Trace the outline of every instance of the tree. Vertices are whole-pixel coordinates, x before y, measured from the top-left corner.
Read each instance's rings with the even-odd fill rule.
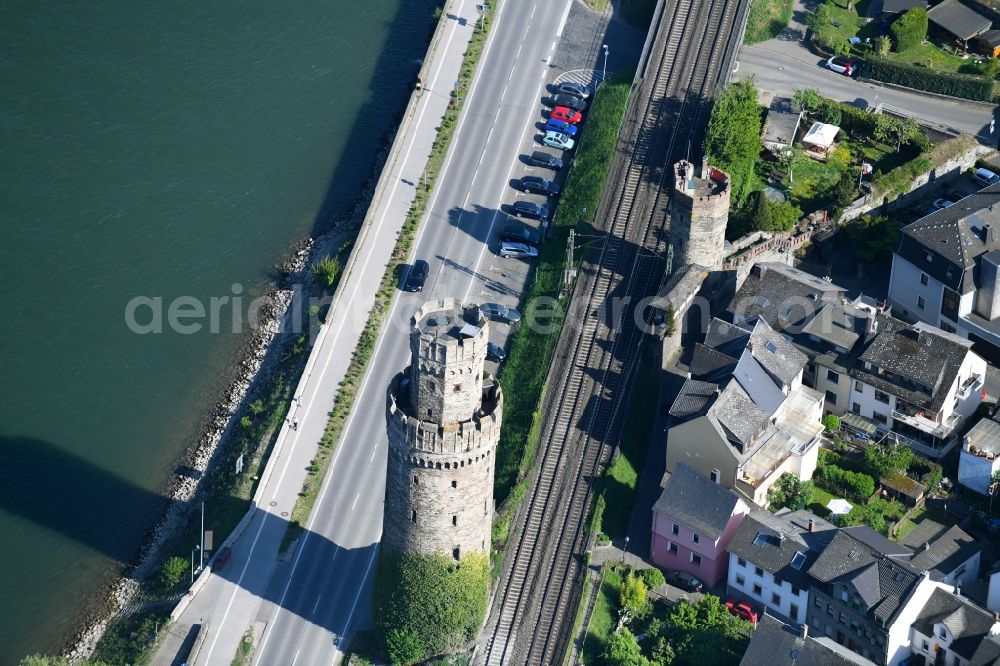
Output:
[[[928,28],[928,17],[926,9],[919,7],[914,7],[904,13],[891,24],[890,31],[896,52],[905,51],[917,46],[926,39]]]
[[[840,430],[840,418],[833,414],[826,414],[821,420],[821,422],[827,432],[832,432]]]
[[[641,649],[637,639],[627,627],[621,627],[608,638],[603,657],[606,662],[614,666],[645,666],[649,662],[641,653]]]
[[[754,193],[753,206],[751,210],[751,224],[753,229],[764,231],[787,231],[793,228],[803,215],[802,210],[790,203],[782,201],[775,201],[769,198],[763,191]]]
[[[674,649],[665,637],[660,636],[656,641],[652,650],[651,664],[658,666],[669,666],[674,663],[676,656]]]
[[[400,664],[405,665],[417,663],[426,655],[427,650],[419,636],[409,628],[397,628],[390,631],[385,638],[386,652],[392,664]]]
[[[872,444],[865,449],[865,463],[875,477],[879,479],[905,472],[908,468],[913,458],[913,450],[904,444],[898,443],[887,443],[883,444]]]
[[[826,105],[826,101],[817,89],[814,88],[798,89],[793,94],[794,101],[804,110],[810,113],[814,113],[823,109]]]
[[[783,473],[773,485],[768,494],[769,509],[773,512],[786,507],[796,510],[804,509],[812,494],[813,487],[811,482],[803,481],[792,473]]]
[[[814,32],[818,32],[829,24],[831,19],[831,5],[825,2],[816,7],[816,9],[808,14],[807,20],[807,24]]]
[[[880,35],[875,38],[873,47],[877,56],[884,58],[888,56],[890,52],[892,43],[888,36]]]
[[[832,198],[831,204],[834,210],[834,217],[838,217],[844,208],[855,200],[857,193],[857,177],[849,168],[841,173],[840,177],[831,194]]]
[[[636,574],[634,570],[627,574],[622,584],[620,592],[620,605],[633,617],[638,617],[644,614],[646,610],[647,600],[647,588],[643,578]]]
[[[312,266],[311,272],[313,276],[322,287],[326,289],[331,289],[336,285],[344,266],[338,257],[324,256]]]
[[[667,337],[673,336],[676,331],[676,312],[674,306],[669,303],[665,316],[665,324],[666,328],[665,333]]]
[[[648,589],[655,589],[665,584],[665,578],[663,573],[657,568],[647,568],[639,571],[639,575]]]
[[[869,216],[865,215],[853,221],[846,226],[847,235],[854,248],[856,255],[863,261],[872,261],[889,257],[897,246],[900,240],[900,232],[901,224],[897,219],[885,216]]]
[[[754,165],[763,147],[761,136],[761,113],[755,84],[752,78],[734,82],[715,98],[704,140],[704,151],[710,162],[728,173],[730,177],[731,202],[738,207],[746,200],[753,179]]]
[[[895,144],[897,153],[903,144],[920,143],[923,136],[918,125],[912,118],[888,115],[883,113],[876,116],[873,136],[876,140],[886,144]]]
[[[164,564],[161,573],[161,582],[165,590],[172,590],[177,586],[189,571],[189,562],[186,558],[174,556],[168,559]]]
[[[265,411],[265,407],[261,399],[257,399],[249,405],[250,411],[255,415],[259,415]]]

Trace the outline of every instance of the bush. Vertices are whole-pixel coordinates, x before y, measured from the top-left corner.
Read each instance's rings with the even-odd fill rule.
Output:
[[[898,244],[900,239],[901,224],[897,219],[885,216],[872,216],[864,215],[845,225],[848,238],[855,250],[856,256],[863,261],[869,262],[882,259],[888,259]]]
[[[638,575],[633,571],[629,571],[624,580],[620,590],[620,606],[626,610],[632,617],[639,617],[644,615],[647,609],[647,587],[642,576]]]
[[[161,582],[165,590],[169,591],[177,586],[189,571],[189,562],[186,558],[174,556],[168,559],[164,564],[161,574]]]
[[[639,576],[640,576],[648,589],[655,589],[665,584],[665,578],[663,573],[657,568],[647,568],[639,571]]]
[[[919,45],[926,38],[928,29],[928,18],[926,8],[914,7],[904,13],[891,24],[890,33],[896,51],[900,52],[905,51]]]
[[[383,551],[378,562],[373,600],[377,627],[393,663],[409,664],[442,653],[475,637],[485,616],[490,584],[489,562],[485,554],[477,553],[466,555],[457,563],[447,556],[402,554]]]
[[[869,58],[861,61],[861,71],[865,77],[929,92],[981,101],[991,101],[993,96],[993,85],[992,81],[972,76],[930,71],[925,68],[881,58]]]
[[[626,627],[621,627],[609,637],[602,657],[604,662],[612,666],[644,666],[649,663],[641,653],[641,649],[638,641],[634,634]]]
[[[322,287],[326,289],[331,289],[335,287],[343,269],[343,265],[339,258],[328,256],[324,256],[312,266],[311,272],[313,276]]]
[[[840,418],[833,414],[826,414],[821,420],[821,422],[827,432],[832,432],[840,430]]]
[[[816,483],[831,492],[844,495],[857,501],[863,501],[875,493],[875,481],[870,475],[858,472],[847,471],[835,465],[829,464],[817,468],[816,473],[817,479]]]
[[[811,482],[805,482],[793,474],[784,472],[774,484],[768,494],[768,501],[769,509],[773,512],[786,507],[796,510],[804,509],[811,495],[813,487]]]
[[[750,221],[753,229],[764,231],[790,231],[803,216],[802,209],[787,202],[775,201],[766,196],[762,190],[754,194],[754,198]]]

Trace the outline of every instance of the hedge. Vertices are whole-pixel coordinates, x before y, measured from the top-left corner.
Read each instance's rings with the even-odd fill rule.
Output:
[[[907,11],[890,25],[890,30],[895,50],[899,52],[907,50],[918,45],[926,38],[928,29],[928,18],[926,9],[919,7],[914,7]]]
[[[875,481],[870,475],[859,472],[852,472],[832,464],[825,464],[817,467],[815,484],[831,492],[847,496],[857,501],[864,501],[875,493]]]
[[[861,71],[864,77],[876,80],[940,94],[980,101],[991,101],[993,97],[993,82],[979,77],[939,72],[920,66],[905,64],[882,58],[868,58],[861,61]]]

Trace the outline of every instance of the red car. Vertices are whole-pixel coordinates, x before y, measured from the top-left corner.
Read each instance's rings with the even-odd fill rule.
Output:
[[[567,107],[561,106],[557,106],[550,112],[550,119],[558,120],[572,124],[579,123],[582,119],[582,114]]]
[[[731,614],[755,624],[758,622],[760,616],[759,612],[755,611],[750,605],[744,602],[737,602],[736,600],[730,599],[725,602],[725,605]]]

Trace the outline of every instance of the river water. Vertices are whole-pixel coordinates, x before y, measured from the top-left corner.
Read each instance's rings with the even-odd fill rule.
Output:
[[[3,0],[0,4],[0,231],[0,545],[0,664],[14,663],[27,652],[52,650],[64,641],[116,564],[130,561],[164,504],[160,493],[228,377],[242,338],[223,324],[220,332],[136,334],[126,325],[125,306],[136,296],[163,298],[163,310],[176,297],[253,296],[264,291],[277,261],[295,243],[348,209],[403,107],[432,27],[434,0],[334,0],[209,2],[187,0],[159,3],[123,1]]]

